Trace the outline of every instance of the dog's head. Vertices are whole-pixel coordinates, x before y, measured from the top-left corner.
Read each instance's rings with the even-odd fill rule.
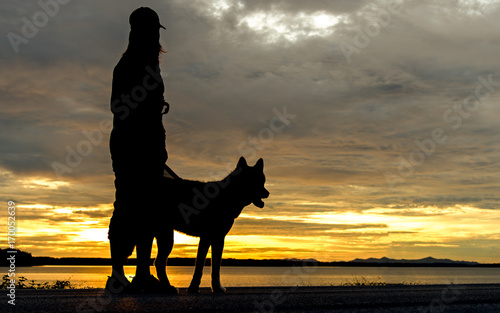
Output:
[[[270,194],[268,190],[264,187],[266,179],[263,170],[264,164],[263,159],[259,159],[253,167],[249,167],[244,157],[241,157],[238,163],[236,171],[238,172],[238,176],[242,179],[243,183],[245,186],[245,194],[250,196],[249,202],[260,208],[264,208],[264,203],[262,199],[268,198]]]

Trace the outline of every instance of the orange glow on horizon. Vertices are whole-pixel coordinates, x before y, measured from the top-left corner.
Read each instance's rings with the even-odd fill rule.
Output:
[[[242,214],[240,218],[265,223],[275,221],[290,222],[294,225],[303,225],[303,231],[290,233],[285,230],[269,229],[269,234],[259,234],[245,233],[245,229],[236,224],[226,238],[224,258],[249,259],[273,259],[296,258],[301,259],[314,258],[320,261],[346,261],[358,258],[381,257],[385,256],[399,258],[398,249],[402,249],[406,246],[431,250],[438,247],[446,249],[460,248],[459,240],[494,233],[500,220],[500,213],[471,207],[458,207],[442,208],[430,207],[407,209],[404,215],[398,215],[390,208],[379,208],[358,212],[334,212],[301,216],[260,216],[250,213]],[[111,212],[112,205],[104,205],[94,208],[66,207],[57,207],[41,204],[35,205],[18,205],[25,216],[36,215],[40,218],[23,220],[21,214],[18,223],[18,248],[38,256],[71,257],[109,257],[109,245],[107,237],[109,217],[102,214],[102,210]],[[175,232],[175,245],[170,257],[195,257],[199,239]],[[403,256],[407,258],[421,258],[433,253],[411,253],[405,252]],[[308,232],[308,225],[313,228],[320,227],[321,231],[312,237]],[[494,258],[483,258],[484,262],[494,262]],[[48,217],[61,219],[54,223]],[[152,255],[156,256],[156,244]],[[432,255],[436,257],[444,257],[441,255]],[[97,217],[87,217],[92,214]]]

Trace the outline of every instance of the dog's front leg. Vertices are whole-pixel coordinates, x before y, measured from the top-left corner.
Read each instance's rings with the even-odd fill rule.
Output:
[[[211,262],[212,266],[211,280],[212,290],[213,293],[225,293],[226,289],[221,285],[220,280],[220,273],[221,263],[224,245],[224,237],[216,241],[215,239],[212,243],[212,258]]]
[[[173,247],[174,243],[174,233],[173,229],[171,229],[162,232],[156,236],[157,241],[158,251],[157,256],[155,261],[155,265],[158,278],[160,281],[163,292],[167,293],[176,294],[178,293],[178,289],[170,284],[166,272],[167,259]]]
[[[206,257],[210,244],[206,238],[200,237],[200,239],[195,266],[195,269],[192,281],[188,289],[188,293],[199,293],[199,287],[203,273],[203,269],[205,262]]]

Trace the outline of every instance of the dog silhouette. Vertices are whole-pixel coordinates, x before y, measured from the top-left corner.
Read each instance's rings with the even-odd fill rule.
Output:
[[[225,237],[233,226],[234,221],[246,206],[252,203],[260,208],[264,207],[263,198],[267,198],[270,193],[265,187],[264,162],[260,158],[253,167],[248,165],[245,159],[241,157],[234,171],[221,181],[205,182],[165,178],[163,195],[165,202],[160,214],[161,225],[155,233],[158,247],[158,253],[155,261],[156,271],[164,292],[169,293],[178,293],[178,289],[171,285],[166,274],[166,263],[174,243],[174,230],[193,236],[200,237],[194,274],[188,290],[189,293],[198,293],[208,248],[212,248],[212,268],[211,279],[212,293],[223,293],[227,290],[220,284],[220,269]]]

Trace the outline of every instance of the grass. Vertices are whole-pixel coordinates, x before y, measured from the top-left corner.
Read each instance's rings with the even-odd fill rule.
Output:
[[[72,285],[70,281],[66,281],[58,280],[51,284],[48,282],[38,283],[33,280],[29,281],[26,277],[20,276],[16,278],[15,289],[75,289],[75,286]],[[11,284],[8,275],[3,275],[2,281],[0,285],[0,289],[6,289]]]
[[[342,286],[383,286],[387,285],[387,283],[379,278],[377,279],[379,280],[371,281],[369,280],[364,277],[359,278],[357,277],[353,277],[352,281],[347,282],[343,282],[339,285]]]
[[[353,277],[352,281],[340,283],[340,286],[385,286],[390,285],[384,281],[379,277],[375,280],[368,280],[367,278],[363,277],[357,278],[359,277]],[[393,285],[420,285],[420,283],[418,282],[407,282],[403,282],[398,284],[390,284]]]

